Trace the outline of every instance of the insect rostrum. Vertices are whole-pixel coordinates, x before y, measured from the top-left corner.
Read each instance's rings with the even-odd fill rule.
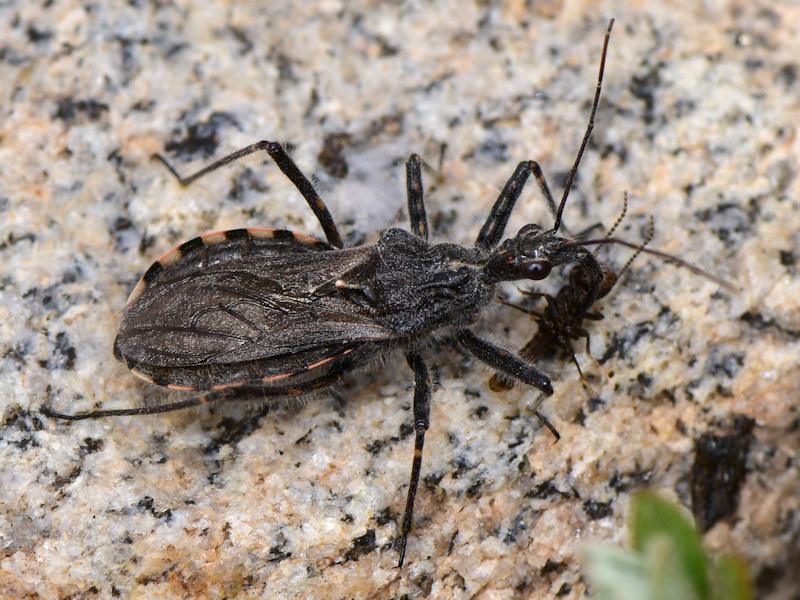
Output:
[[[327,243],[290,231],[252,228],[213,233],[190,240],[158,260],[147,270],[122,311],[113,353],[137,375],[153,383],[175,389],[198,391],[197,396],[166,405],[66,415],[42,408],[49,415],[72,420],[120,415],[155,414],[210,402],[307,395],[331,388],[348,372],[398,349],[403,352],[415,376],[413,407],[415,446],[409,488],[399,542],[399,565],[403,564],[420,473],[425,433],[428,427],[432,386],[429,366],[421,351],[431,334],[449,328],[461,347],[492,368],[549,396],[554,392],[549,378],[526,360],[475,335],[470,328],[498,295],[497,285],[504,281],[542,280],[559,264],[577,262],[587,278],[584,312],[597,298],[604,275],[595,255],[579,244],[557,234],[571,184],[593,126],[612,21],[605,36],[597,88],[588,126],[551,230],[534,224],[525,225],[514,237],[501,241],[508,219],[527,179],[533,172],[543,189],[548,188],[536,162],[522,161],[502,190],[473,245],[429,244],[419,156],[412,155],[407,163],[408,201],[411,231],[389,228],[374,245],[346,249],[326,205],[279,143],[263,141],[233,153],[188,178],[179,180],[186,185],[203,175],[248,154],[264,149],[302,194],[320,221]]]

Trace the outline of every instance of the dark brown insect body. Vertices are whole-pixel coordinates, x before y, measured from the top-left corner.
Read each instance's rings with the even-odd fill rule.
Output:
[[[136,287],[122,313],[114,353],[138,375],[158,385],[187,390],[209,390],[235,387],[287,386],[347,364],[362,365],[365,360],[379,358],[398,347],[411,348],[423,337],[442,327],[471,326],[496,295],[495,285],[520,267],[508,264],[512,255],[523,262],[527,246],[537,250],[542,261],[548,248],[554,265],[577,257],[561,249],[567,241],[557,237],[549,247],[539,239],[550,231],[506,241],[500,255],[481,248],[448,244],[430,245],[420,237],[402,229],[387,229],[375,245],[340,250],[315,239],[286,231],[263,229],[250,229],[211,234],[187,242],[154,264]],[[536,383],[547,388],[542,376]]]
[[[167,412],[205,403],[238,400],[268,400],[328,391],[347,374],[399,348],[414,373],[413,420],[415,439],[410,481],[398,544],[401,566],[411,526],[432,393],[431,369],[420,351],[435,333],[448,329],[464,350],[509,378],[531,385],[547,397],[554,392],[549,378],[527,360],[478,337],[469,328],[496,297],[500,282],[544,279],[558,264],[577,263],[572,289],[577,293],[573,315],[582,320],[603,290],[604,270],[583,243],[558,235],[563,210],[582,155],[586,147],[597,108],[612,20],[606,33],[597,86],[587,129],[564,191],[552,230],[527,224],[513,237],[501,242],[508,219],[528,177],[534,173],[551,205],[555,207],[537,163],[521,161],[501,192],[473,245],[429,244],[421,175],[421,159],[414,154],[407,163],[407,191],[410,231],[395,228],[385,231],[375,245],[343,249],[342,239],[325,204],[279,143],[263,141],[241,149],[183,180],[162,157],[162,161],[184,186],[225,164],[264,149],[305,198],[325,233],[327,243],[290,231],[254,228],[212,233],[188,241],[154,263],[138,283],[122,312],[113,352],[137,375],[160,386],[198,392],[188,399],[158,406],[102,410],[70,415],[41,408],[48,415],[71,420]],[[572,336],[572,329],[552,318],[552,329]]]
[[[520,357],[533,363],[552,350],[558,350],[571,357],[584,384],[588,386],[574,353],[573,342],[582,338],[586,338],[586,353],[591,356],[589,348],[589,333],[584,326],[584,320],[602,320],[602,313],[590,311],[595,302],[609,293],[617,279],[616,274],[601,263],[604,274],[599,293],[592,299],[592,278],[581,265],[577,265],[570,270],[567,284],[560,288],[555,296],[534,292],[522,292],[528,296],[543,297],[547,304],[543,312],[539,312],[514,305],[512,306],[534,316],[537,326],[537,331],[518,353]],[[514,386],[512,380],[496,372],[489,380],[490,388],[494,391],[507,390]]]
[[[155,384],[196,393],[187,399],[162,405],[122,409],[107,409],[69,415],[42,408],[47,415],[71,420],[168,412],[205,403],[238,400],[267,400],[331,391],[345,374],[400,349],[414,373],[413,423],[416,440],[404,513],[398,541],[399,565],[403,564],[420,474],[425,433],[428,429],[432,383],[429,365],[420,351],[437,331],[448,330],[464,350],[508,378],[531,385],[547,397],[554,392],[549,378],[527,360],[478,337],[469,329],[496,298],[499,282],[544,279],[558,264],[577,263],[571,282],[572,299],[559,294],[553,305],[568,306],[572,321],[558,321],[558,310],[546,319],[551,331],[567,337],[582,333],[577,328],[603,290],[606,276],[594,255],[583,246],[596,242],[578,242],[558,235],[562,214],[582,155],[586,147],[597,108],[612,20],[605,35],[597,86],[587,129],[550,230],[530,223],[513,237],[501,242],[508,219],[527,179],[534,173],[552,208],[556,208],[539,167],[534,161],[520,162],[498,197],[473,245],[429,244],[419,157],[413,154],[407,163],[407,191],[410,231],[395,228],[385,231],[375,245],[347,249],[325,204],[279,143],[262,141],[232,153],[184,180],[162,157],[158,157],[184,186],[220,167],[264,149],[305,198],[325,233],[327,243],[291,231],[252,228],[213,233],[192,239],[156,261],[145,273],[122,312],[113,351],[135,374]],[[630,243],[608,239],[598,243]]]

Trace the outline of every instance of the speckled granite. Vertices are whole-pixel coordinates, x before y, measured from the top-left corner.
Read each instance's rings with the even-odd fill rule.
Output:
[[[308,9],[291,2],[80,3],[57,0],[46,5],[11,1],[0,6],[0,543],[0,586],[4,597],[246,598],[581,598],[587,589],[579,571],[579,548],[587,540],[623,543],[631,493],[648,485],[695,509],[710,549],[737,551],[751,564],[760,598],[793,598],[800,592],[800,435],[800,293],[799,120],[800,8],[794,2],[574,3],[366,3],[327,1]],[[596,393],[583,389],[573,364],[559,356],[539,363],[553,378],[556,394],[541,407],[563,435],[558,444],[525,409],[532,391],[489,392],[487,370],[444,345],[429,352],[441,366],[406,567],[397,570],[396,539],[411,457],[410,374],[401,357],[351,380],[342,392],[346,402],[323,398],[267,416],[254,407],[70,423],[48,420],[37,411],[44,402],[65,411],[134,406],[164,393],[144,387],[111,357],[115,317],[141,273],[164,251],[202,232],[245,226],[278,226],[321,235],[309,209],[265,156],[244,160],[184,190],[149,155],[166,149],[184,173],[262,137],[290,141],[303,168],[315,176],[349,243],[369,242],[404,210],[403,158],[415,151],[437,165],[440,146],[447,143],[440,179],[426,173],[428,207],[437,235],[469,243],[502,184],[522,158],[538,159],[558,192],[583,134],[606,22],[616,16],[598,122],[565,217],[572,230],[614,222],[627,189],[631,208],[620,235],[638,241],[651,214],[658,229],[652,247],[687,259],[736,284],[736,293],[656,259],[642,257],[602,306],[606,319],[591,325],[594,364],[579,347],[578,359]],[[517,348],[536,330],[531,320],[503,306],[488,312],[480,331]],[[534,184],[530,185],[509,228],[550,218]],[[618,267],[630,252],[614,247],[601,255]],[[731,484],[715,496],[713,479]]]

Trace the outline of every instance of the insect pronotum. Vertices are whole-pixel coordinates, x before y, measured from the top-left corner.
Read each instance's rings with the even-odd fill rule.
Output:
[[[106,409],[69,415],[42,408],[50,416],[71,420],[168,412],[212,402],[295,397],[331,390],[345,374],[396,350],[401,350],[414,374],[413,417],[415,439],[409,486],[398,543],[399,566],[403,566],[421,468],[425,434],[428,429],[432,384],[429,366],[421,351],[432,333],[448,328],[462,348],[490,367],[549,396],[554,392],[549,378],[526,360],[477,336],[470,328],[496,299],[500,282],[543,279],[558,265],[578,262],[587,279],[585,305],[587,311],[599,294],[604,275],[601,266],[585,244],[558,235],[563,209],[595,121],[612,21],[605,34],[596,89],[588,124],[550,230],[535,224],[524,225],[514,237],[501,241],[509,216],[531,173],[544,191],[548,187],[537,162],[521,161],[497,198],[473,245],[429,244],[419,155],[412,155],[406,164],[410,232],[396,227],[384,231],[375,245],[345,248],[333,219],[317,192],[279,143],[262,140],[229,155],[184,179],[162,157],[158,157],[185,187],[213,170],[264,149],[304,197],[320,223],[328,243],[286,230],[251,228],[205,234],[184,243],[154,262],[135,287],[120,317],[113,353],[136,375],[158,386],[195,392],[194,396],[170,404],[124,409]]]

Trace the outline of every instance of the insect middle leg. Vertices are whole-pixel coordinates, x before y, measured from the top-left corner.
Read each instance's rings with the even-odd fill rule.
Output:
[[[432,386],[429,370],[421,356],[415,352],[406,352],[405,357],[415,376],[413,411],[415,442],[413,460],[408,492],[401,530],[400,553],[398,567],[403,566],[408,537],[413,523],[413,510],[421,472],[424,438],[430,422],[430,409]]]
[[[173,176],[185,187],[207,174],[242,158],[259,151],[264,150],[270,155],[280,169],[301,193],[319,221],[329,243],[333,246],[339,248],[343,248],[343,242],[331,214],[311,183],[284,149],[280,143],[262,140],[234,152],[218,160],[184,179],[161,154],[154,154],[153,158],[163,163]]]

